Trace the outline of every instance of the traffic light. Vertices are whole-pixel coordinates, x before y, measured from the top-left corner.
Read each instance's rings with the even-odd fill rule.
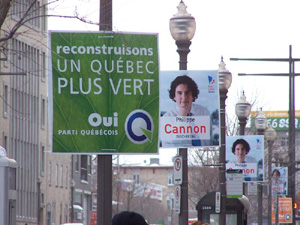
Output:
[[[297,209],[297,203],[294,203],[294,204],[293,208],[296,209]]]

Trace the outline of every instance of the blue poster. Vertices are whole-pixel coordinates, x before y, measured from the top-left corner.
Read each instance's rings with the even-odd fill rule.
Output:
[[[160,74],[160,146],[164,148],[185,148],[201,146],[219,146],[219,136],[220,132],[219,119],[219,97],[218,74],[216,70],[206,71],[162,71]]]
[[[271,176],[272,178],[272,195],[287,195],[288,193],[288,167],[273,167]]]
[[[263,155],[264,145],[264,135],[254,135],[250,136],[232,136],[226,137],[226,169],[241,169],[243,172],[244,181],[264,181],[264,171],[263,173],[264,165],[264,159]]]

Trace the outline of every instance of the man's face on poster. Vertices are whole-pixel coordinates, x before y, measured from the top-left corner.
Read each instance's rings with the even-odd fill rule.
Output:
[[[236,155],[237,162],[242,163],[245,159],[245,155],[246,157],[247,152],[244,146],[242,145],[244,144],[237,144],[235,148],[234,154]]]
[[[184,109],[189,113],[191,109],[192,103],[194,99],[192,95],[192,93],[190,89],[188,88],[187,84],[180,84],[176,87],[175,91],[175,95],[174,100],[179,108],[180,109]]]

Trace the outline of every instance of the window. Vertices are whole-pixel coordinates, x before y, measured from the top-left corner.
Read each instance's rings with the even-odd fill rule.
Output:
[[[60,215],[59,220],[61,225],[63,222],[62,223],[63,220],[63,206],[61,202],[60,205]]]
[[[22,0],[18,0],[20,1],[13,1],[12,8],[12,17],[17,20],[22,18],[24,14],[27,10],[32,1]],[[34,18],[29,20],[28,21],[26,24],[28,26],[32,26],[38,28],[40,27],[40,2],[38,1],[36,1],[25,19]]]
[[[42,102],[41,105],[42,103],[41,108],[42,106],[41,113],[41,126],[44,130],[45,129],[46,117],[46,107],[45,100],[46,99],[42,98]]]
[[[86,181],[88,181],[88,156],[86,155],[82,155],[81,158],[81,180]]]
[[[168,185],[174,185],[173,171],[169,171],[168,174]]]
[[[41,193],[40,197],[41,195],[40,206],[43,207],[45,206],[45,195],[46,194],[42,193]]]
[[[45,52],[42,52],[42,63],[41,67],[43,68],[41,68],[42,74],[41,79],[44,83],[46,79],[46,56]]]
[[[74,157],[75,165],[75,171],[78,172],[79,172],[79,155],[75,155]]]
[[[46,11],[47,13],[46,5],[43,5],[42,8],[42,32],[46,32],[47,30],[47,18]]]
[[[3,49],[3,54],[1,56],[1,58],[7,59],[4,61],[4,67],[8,67],[8,58],[9,54],[8,56],[9,41],[8,40],[4,42]]]
[[[3,132],[3,146],[6,150],[7,152],[8,150],[8,134],[5,132]]]
[[[60,181],[60,186],[63,187],[63,165],[61,165],[60,170],[60,176],[61,174]]]
[[[91,175],[91,165],[92,167],[91,163],[92,165],[91,160],[91,156],[89,156],[87,157],[88,163],[87,161],[88,165],[87,167],[88,171],[88,175]]]
[[[55,177],[56,177],[55,181],[55,185],[58,186],[58,179],[59,181],[58,172],[59,174],[58,168],[58,164],[56,164],[55,173]]]
[[[134,175],[133,173],[133,180],[134,180],[136,184],[140,184],[140,175],[135,173]]]
[[[41,149],[41,173],[44,174],[45,170],[45,148],[44,144],[42,144]]]
[[[53,211],[52,216],[52,221],[55,221],[56,219],[56,203],[52,203],[52,209],[53,209],[52,213]]]
[[[50,186],[51,184],[51,177],[52,173],[51,175],[52,170],[51,172],[52,168],[52,165],[50,161],[48,167],[48,182]]]
[[[81,205],[82,204],[81,193],[82,192],[76,192],[75,190],[74,199],[74,204],[78,204]]]
[[[64,222],[67,223],[68,221],[68,212],[69,214],[68,204],[65,204],[64,215],[64,219],[65,217]]]
[[[8,116],[8,85],[4,84],[3,93],[3,116],[6,117]]]
[[[65,182],[65,186],[67,189],[68,185],[68,175],[69,177],[68,170],[68,166],[66,166],[66,171]]]

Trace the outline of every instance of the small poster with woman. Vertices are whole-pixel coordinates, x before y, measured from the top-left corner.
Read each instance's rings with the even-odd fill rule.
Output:
[[[264,146],[264,135],[253,135],[251,136],[234,136],[226,137],[226,169],[241,169],[243,172],[244,181],[264,181],[264,172],[263,174],[264,162],[263,154]]]

